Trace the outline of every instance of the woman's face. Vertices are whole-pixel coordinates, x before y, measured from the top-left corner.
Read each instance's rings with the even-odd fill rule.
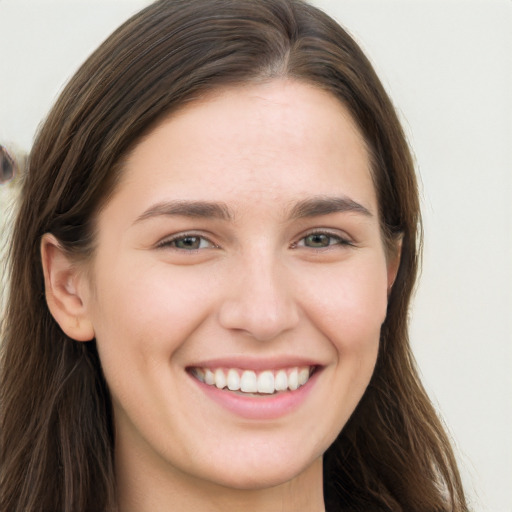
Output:
[[[346,109],[331,95],[309,85],[285,80],[224,90],[186,107],[163,122],[136,147],[126,162],[123,178],[113,198],[99,215],[97,248],[92,264],[90,291],[84,302],[93,326],[104,371],[112,396],[116,431],[117,466],[136,464],[141,473],[158,478],[164,474],[244,489],[274,486],[321,467],[321,457],[346,423],[368,385],[377,356],[380,329],[386,313],[388,285],[393,277],[392,265],[387,260],[379,227],[377,201],[364,142]]]

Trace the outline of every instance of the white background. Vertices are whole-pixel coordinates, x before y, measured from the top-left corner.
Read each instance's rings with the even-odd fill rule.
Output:
[[[426,386],[454,436],[464,480],[475,512],[512,512],[512,120],[512,0],[318,0],[314,3],[325,9],[347,27],[369,55],[399,111],[415,154],[421,182],[425,230],[425,253],[422,277],[413,309],[412,332],[413,345]],[[0,0],[0,142],[29,149],[35,131],[61,88],[88,54],[125,18],[149,2],[145,0],[90,1],[76,0]]]

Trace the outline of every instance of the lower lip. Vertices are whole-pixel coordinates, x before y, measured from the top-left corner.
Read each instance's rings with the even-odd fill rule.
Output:
[[[190,376],[199,387],[209,398],[237,416],[247,419],[254,420],[268,420],[280,418],[297,410],[306,399],[314,386],[320,372],[318,369],[309,379],[307,383],[295,390],[282,392],[270,395],[250,396],[245,396],[225,389],[221,390],[214,386],[208,385],[200,381],[191,375]]]

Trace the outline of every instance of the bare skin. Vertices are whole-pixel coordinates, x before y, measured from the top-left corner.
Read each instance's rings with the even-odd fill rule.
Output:
[[[50,235],[42,243],[48,304],[63,329],[78,342],[95,338],[113,402],[116,433],[116,460],[119,512],[182,510],[197,512],[228,511],[323,512],[322,457],[353,412],[371,378],[377,356],[381,323],[385,318],[388,294],[399,260],[386,255],[379,225],[377,201],[365,145],[347,110],[332,95],[308,85],[280,79],[268,83],[227,89],[190,105],[163,122],[132,151],[117,190],[98,218],[97,250],[85,273],[69,262]],[[287,389],[258,391],[230,390],[222,379],[268,378],[277,382],[279,372],[286,375]],[[209,372],[217,380],[207,383]]]

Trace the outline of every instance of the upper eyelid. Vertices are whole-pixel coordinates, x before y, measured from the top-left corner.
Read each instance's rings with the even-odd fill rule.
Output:
[[[289,246],[290,249],[307,249],[313,251],[323,251],[351,247],[356,247],[357,245],[354,239],[344,232],[342,233],[336,232],[326,229],[313,229],[297,238]],[[338,239],[337,243],[333,243],[323,247],[313,247],[307,246],[304,242],[307,237],[315,234],[321,235],[325,235],[331,238]]]
[[[311,235],[319,234],[321,235],[325,235],[349,241],[350,242],[355,242],[354,238],[345,231],[334,228],[312,228],[299,235],[296,240],[299,241]]]
[[[158,247],[163,247],[183,238],[192,237],[196,237],[201,238],[208,241],[214,248],[219,246],[213,241],[211,237],[208,236],[203,233],[194,232],[193,230],[189,232],[182,232],[164,237],[155,244],[155,247],[160,248]]]
[[[311,228],[298,235],[293,242],[291,242],[290,246],[294,246],[307,237],[316,234],[322,234],[345,241],[351,244],[355,243],[355,239],[345,231],[340,230],[336,228]],[[162,247],[167,245],[174,241],[184,238],[191,237],[197,237],[202,238],[209,242],[215,249],[221,246],[214,241],[215,237],[208,233],[200,232],[193,230],[189,231],[185,231],[169,235],[164,237],[155,244],[156,247]]]

